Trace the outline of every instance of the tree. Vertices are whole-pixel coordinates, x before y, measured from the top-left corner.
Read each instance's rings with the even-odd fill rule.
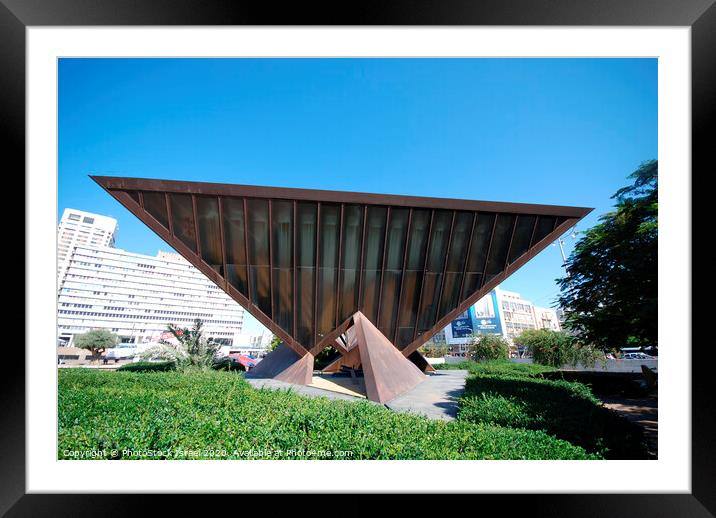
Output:
[[[599,223],[584,233],[566,263],[567,276],[558,280],[561,291],[558,301],[565,311],[567,328],[573,331],[581,341],[608,350],[616,347],[657,345],[657,315],[658,161],[652,160],[643,163],[629,178],[634,179],[633,184],[617,191],[611,198],[616,199],[615,210],[602,216]]]
[[[516,343],[527,348],[536,363],[547,365],[559,368],[567,364],[576,365],[580,363],[586,366],[594,367],[597,359],[604,359],[604,353],[582,344],[573,336],[563,331],[556,331],[548,329],[527,329],[514,339]]]
[[[76,347],[90,350],[91,356],[98,356],[103,353],[106,349],[115,346],[118,342],[118,337],[113,333],[105,329],[94,329],[75,337],[74,344]]]
[[[437,343],[432,340],[428,340],[422,347],[421,345],[420,351],[425,357],[430,358],[441,358],[447,355],[449,351],[447,345],[443,343]]]
[[[276,349],[280,346],[282,342],[280,338],[278,336],[274,335],[269,345],[269,350],[270,352],[275,350]]]
[[[481,334],[472,337],[471,341],[468,347],[470,358],[476,361],[487,360],[509,359],[510,342],[500,335],[488,334]]]
[[[141,356],[145,358],[157,357],[162,359],[174,361],[179,368],[195,368],[204,369],[209,368],[213,365],[216,353],[221,345],[204,337],[203,322],[197,318],[192,328],[180,328],[172,324],[167,324],[167,330],[176,338],[176,343],[162,340],[158,346],[146,350]]]
[[[332,346],[328,346],[317,354],[314,359],[314,370],[321,370],[329,365],[332,359],[337,355],[338,351]]]

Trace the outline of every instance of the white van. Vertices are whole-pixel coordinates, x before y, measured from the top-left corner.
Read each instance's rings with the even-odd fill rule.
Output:
[[[109,360],[117,360],[130,358],[134,357],[137,353],[137,349],[136,344],[130,343],[122,343],[106,351],[105,358]]]

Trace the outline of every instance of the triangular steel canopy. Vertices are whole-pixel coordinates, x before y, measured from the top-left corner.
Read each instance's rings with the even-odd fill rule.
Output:
[[[352,323],[353,315],[359,311],[406,356],[407,356],[585,216],[590,208],[493,202],[194,182],[91,176],[102,187],[301,356],[309,352],[314,355],[337,340]]]

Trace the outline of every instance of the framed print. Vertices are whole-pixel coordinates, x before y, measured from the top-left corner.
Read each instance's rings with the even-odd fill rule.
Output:
[[[692,303],[692,226],[704,225],[691,189],[705,173],[714,118],[716,9],[711,1],[516,2],[468,5],[464,2],[370,4],[349,15],[318,4],[272,11],[256,4],[182,1],[167,5],[0,0],[1,108],[12,171],[25,171],[25,355],[8,356],[3,418],[1,512],[10,516],[123,514],[123,499],[148,500],[146,493],[353,493],[420,493],[422,499],[446,495],[512,493],[510,505],[555,516],[714,515],[714,403],[707,341],[694,339],[693,324],[706,306]],[[598,282],[603,276],[622,307],[607,314]],[[624,302],[634,290],[642,290],[643,312]],[[644,222],[617,227],[640,210]],[[620,253],[588,260],[601,247]],[[269,495],[250,498],[257,509]]]

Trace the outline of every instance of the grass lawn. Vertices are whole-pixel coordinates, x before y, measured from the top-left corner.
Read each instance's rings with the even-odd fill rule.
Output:
[[[178,459],[247,458],[278,459],[331,458],[350,459],[598,459],[602,456],[538,430],[496,425],[466,418],[448,422],[437,421],[418,416],[395,413],[381,406],[364,401],[353,402],[303,397],[291,392],[253,389],[237,372],[105,372],[93,369],[60,369],[58,393],[59,416],[58,459],[88,458],[165,458]]]

